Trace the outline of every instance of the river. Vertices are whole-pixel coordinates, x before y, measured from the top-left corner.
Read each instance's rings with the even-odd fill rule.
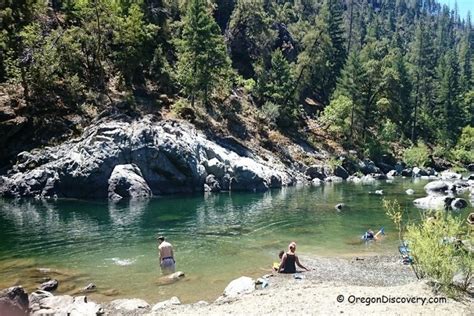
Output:
[[[399,178],[391,182],[379,181],[369,185],[346,183],[325,184],[318,187],[294,187],[262,193],[227,193],[203,195],[158,197],[146,202],[122,202],[117,204],[94,200],[60,200],[56,201],[0,200],[0,289],[19,283],[32,292],[45,277],[37,268],[53,269],[49,275],[60,280],[57,294],[73,294],[90,282],[96,284],[97,292],[89,294],[96,301],[107,301],[117,298],[142,298],[153,304],[177,295],[184,303],[216,299],[232,279],[245,275],[256,277],[267,274],[280,249],[285,249],[290,241],[296,241],[300,255],[347,256],[370,254],[397,253],[398,233],[382,208],[382,199],[397,199],[403,207],[405,220],[417,221],[421,211],[413,207],[413,199],[424,196],[423,187],[428,181]],[[185,280],[165,286],[159,281],[160,273],[158,264],[156,234],[162,234],[174,245],[178,270],[186,272]],[[376,230],[385,226],[386,236],[379,242],[362,243],[360,236],[369,228]],[[345,203],[348,207],[339,212],[333,207],[338,203]],[[415,194],[410,196],[404,192],[409,188],[415,189]],[[374,190],[383,190],[383,195],[374,194]],[[458,214],[465,218],[469,209]]]

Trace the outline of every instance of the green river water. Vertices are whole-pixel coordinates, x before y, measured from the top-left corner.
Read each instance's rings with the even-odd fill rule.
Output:
[[[319,187],[294,187],[262,193],[227,193],[191,196],[175,196],[155,198],[147,202],[125,202],[114,204],[103,201],[63,200],[45,202],[29,200],[0,200],[0,289],[19,283],[31,292],[45,277],[37,268],[53,269],[49,276],[61,281],[57,293],[76,294],[77,290],[91,282],[97,285],[97,292],[88,295],[93,299],[106,301],[118,298],[141,298],[153,303],[178,295],[182,302],[216,299],[232,279],[245,275],[257,277],[269,272],[272,262],[276,261],[278,251],[286,248],[290,241],[297,241],[299,255],[342,256],[397,253],[397,231],[382,209],[382,198],[397,199],[403,207],[407,218],[417,220],[421,212],[412,206],[413,199],[424,196],[423,186],[428,182],[398,179],[392,182],[379,181],[371,185],[344,183],[323,185]],[[165,285],[159,281],[160,275],[155,236],[162,233],[174,245],[178,270],[186,272],[186,278],[176,283]],[[360,237],[369,227],[375,230],[385,226],[387,234],[383,241],[366,243],[360,242]],[[342,201],[349,207],[339,213],[334,206]],[[409,188],[415,189],[415,195],[409,196],[404,191]],[[368,193],[381,189],[385,191],[383,196]],[[459,216],[465,216],[473,208],[467,208]]]

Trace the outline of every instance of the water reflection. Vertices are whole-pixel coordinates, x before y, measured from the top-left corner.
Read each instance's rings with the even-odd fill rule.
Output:
[[[408,218],[415,218],[419,212],[413,208],[412,200],[423,195],[424,181],[414,183],[408,180],[396,180],[392,183],[376,182],[372,185],[345,183],[326,184],[316,187],[285,188],[262,193],[226,193],[201,196],[172,196],[148,200],[111,203],[104,201],[61,200],[56,201],[12,200],[0,200],[0,263],[10,267],[23,260],[30,265],[72,269],[88,277],[88,281],[99,284],[104,288],[118,288],[124,297],[152,297],[156,302],[156,295],[163,295],[165,299],[175,295],[182,297],[202,299],[202,281],[214,284],[209,293],[218,294],[230,279],[245,274],[260,273],[260,267],[267,267],[274,259],[278,250],[283,249],[292,240],[298,241],[300,253],[321,254],[331,254],[396,252],[397,233],[382,209],[382,198],[398,199],[404,208]],[[157,277],[159,271],[157,260],[155,236],[158,232],[166,236],[175,246],[179,269],[186,272],[188,281],[157,289],[149,284],[151,278]],[[369,245],[360,242],[359,236],[369,227],[376,229],[381,226],[386,226],[387,236],[383,242]],[[336,211],[334,206],[342,202],[348,206],[340,212]],[[383,189],[384,196],[368,194],[376,189]],[[415,189],[415,195],[408,196],[404,191],[409,188]],[[0,279],[6,275],[0,269]],[[85,278],[78,286],[84,286]],[[18,273],[22,271],[19,264]]]

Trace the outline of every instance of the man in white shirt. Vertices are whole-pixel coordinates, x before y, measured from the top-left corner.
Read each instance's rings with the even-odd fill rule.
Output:
[[[175,262],[174,258],[173,247],[169,242],[165,241],[165,237],[164,236],[160,236],[159,238],[158,236],[158,242],[159,246],[158,247],[160,259],[160,266],[163,274],[170,274],[175,272]]]

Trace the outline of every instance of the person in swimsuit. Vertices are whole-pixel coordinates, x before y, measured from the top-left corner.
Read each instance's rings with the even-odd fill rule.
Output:
[[[165,241],[165,237],[163,236],[159,236],[158,238],[158,242],[159,246],[158,246],[160,261],[160,266],[163,274],[171,274],[175,272],[175,262],[174,258],[173,247],[169,242]]]
[[[309,269],[305,267],[301,264],[297,255],[295,254],[296,250],[296,244],[297,243],[294,242],[290,243],[288,248],[288,252],[283,255],[279,268],[278,272],[281,273],[296,273],[296,265],[301,268],[307,271],[309,271]]]

